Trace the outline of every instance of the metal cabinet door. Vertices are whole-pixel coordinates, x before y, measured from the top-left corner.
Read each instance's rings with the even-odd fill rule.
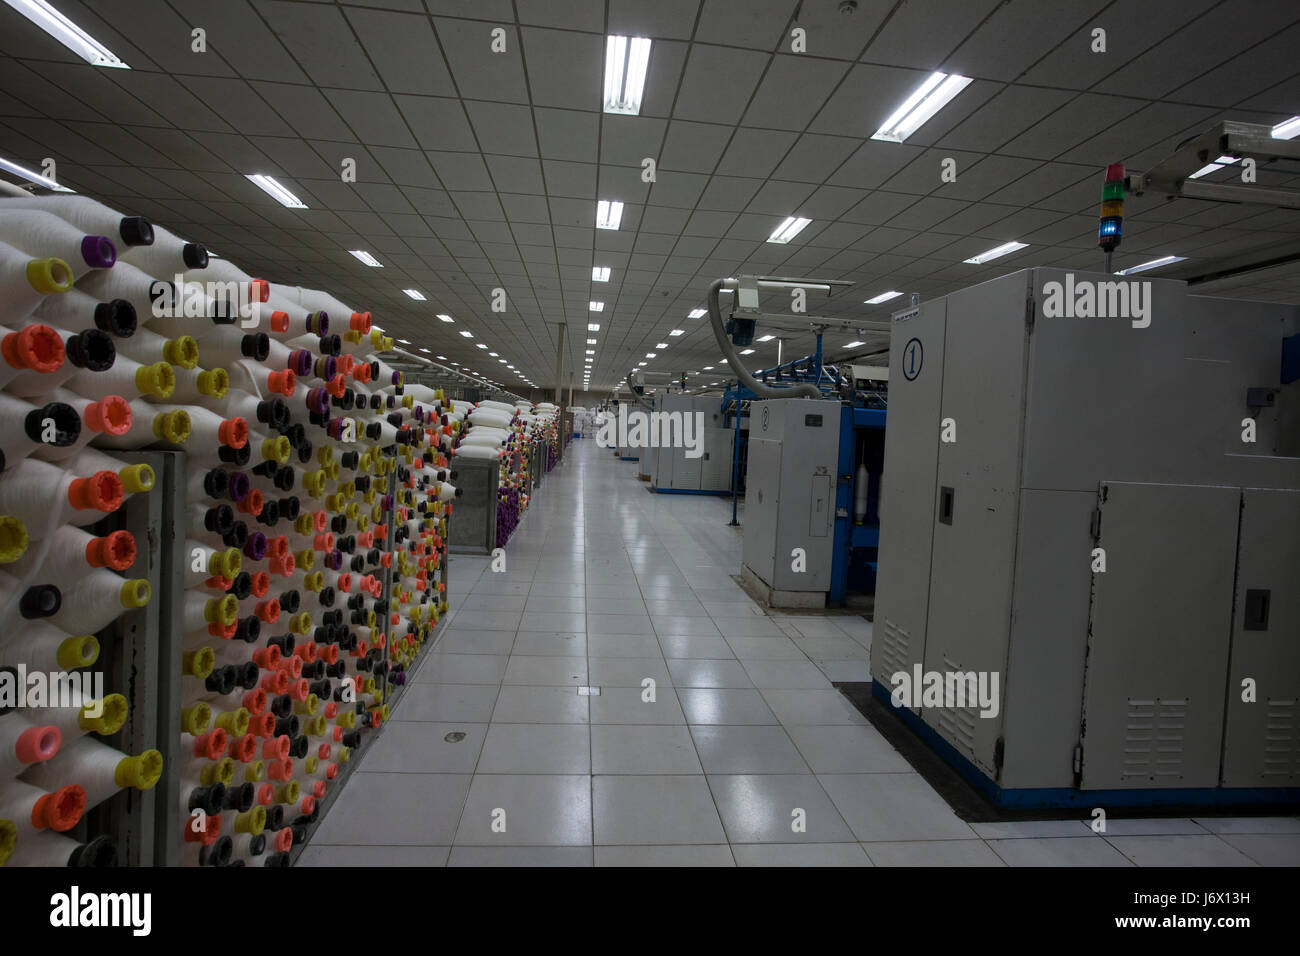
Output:
[[[890,394],[879,508],[880,520],[879,566],[875,602],[875,626],[871,652],[871,671],[873,678],[889,687],[891,674],[912,671],[913,664],[923,660],[930,589],[930,574],[940,417],[944,364],[944,346],[947,299],[939,299],[921,304],[919,312],[893,324],[890,351]]]
[[[1214,787],[1218,785],[1240,502],[1239,488],[1103,482],[1100,497],[1100,547],[1104,549],[1107,571],[1094,573],[1083,712],[1082,789]]]
[[[1274,489],[1244,489],[1238,554],[1238,574],[1228,686],[1222,781],[1225,787],[1294,787],[1300,785],[1300,586],[1300,492]],[[1254,702],[1243,700],[1243,681],[1254,681]]]

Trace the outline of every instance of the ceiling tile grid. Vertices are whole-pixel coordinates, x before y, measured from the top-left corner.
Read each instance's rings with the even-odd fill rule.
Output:
[[[1224,117],[1274,123],[1300,112],[1300,78],[1292,51],[1300,34],[1300,7],[1242,0],[996,0],[863,2],[847,17],[836,0],[222,0],[55,1],[58,7],[130,64],[132,70],[96,70],[7,8],[0,8],[0,156],[33,167],[56,158],[61,180],[114,206],[145,215],[274,281],[321,287],[368,309],[397,337],[518,389],[522,380],[483,356],[495,350],[539,386],[553,383],[557,326],[567,322],[565,368],[581,370],[586,348],[595,347],[592,389],[613,388],[636,363],[675,373],[718,363],[707,321],[686,318],[718,275],[752,271],[849,280],[851,289],[813,304],[820,315],[878,321],[891,307],[862,301],[889,288],[934,297],[1030,264],[1097,269],[1096,212],[1105,163],[1148,167],[1190,136]],[[1297,213],[1262,206],[1134,200],[1117,267],[1172,253],[1205,262],[1296,239]],[[604,37],[615,32],[652,38],[645,98],[637,117],[602,113]],[[963,73],[974,82],[902,145],[868,138],[933,70]],[[1280,268],[1260,277],[1260,298],[1300,301],[1298,270]],[[311,208],[282,209],[245,178],[253,172],[276,176]],[[1012,238],[1030,247],[980,267],[960,261]],[[618,231],[595,228],[598,198],[626,204]],[[764,241],[788,215],[813,221],[788,245]],[[812,350],[810,332],[784,336],[784,357]],[[368,269],[347,253],[358,247],[375,253],[385,268]],[[1296,170],[1269,171],[1261,182],[1296,185]],[[776,360],[773,340],[748,357],[758,367]],[[1246,294],[1250,281],[1221,280],[1215,292]],[[207,53],[190,49],[195,26],[207,31]],[[490,310],[494,288],[507,292],[505,313]],[[1107,52],[1090,49],[1098,27],[1107,30]],[[340,175],[344,159],[356,160],[357,182]],[[609,282],[592,282],[591,266],[610,267]],[[849,339],[827,336],[831,355]],[[957,180],[939,175],[951,158]]]

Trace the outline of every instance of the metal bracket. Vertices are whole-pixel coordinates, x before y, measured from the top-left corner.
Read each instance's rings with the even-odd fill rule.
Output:
[[[1150,192],[1185,198],[1235,203],[1252,203],[1300,209],[1300,190],[1263,187],[1249,184],[1203,182],[1189,177],[1221,156],[1255,159],[1260,164],[1286,159],[1300,159],[1300,141],[1273,138],[1270,126],[1223,120],[1179,146],[1177,150],[1146,173],[1130,172],[1126,179],[1127,190],[1138,197]]]

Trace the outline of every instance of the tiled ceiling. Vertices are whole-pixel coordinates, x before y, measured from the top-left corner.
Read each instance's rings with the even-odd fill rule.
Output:
[[[456,331],[467,330],[541,386],[553,383],[558,323],[568,323],[566,367],[581,386],[584,349],[596,349],[592,393],[613,388],[638,361],[659,372],[696,372],[720,358],[706,320],[686,318],[718,276],[754,273],[851,280],[852,289],[808,304],[817,314],[879,320],[898,302],[867,307],[862,301],[890,288],[931,298],[1027,265],[1100,268],[1095,233],[1103,166],[1116,160],[1147,169],[1184,139],[1223,118],[1271,124],[1300,113],[1300,6],[1289,0],[860,0],[851,16],[832,0],[57,0],[55,5],[131,65],[130,71],[91,68],[5,5],[0,5],[0,156],[34,167],[51,156],[67,185],[208,245],[255,276],[330,290],[412,344],[522,390],[518,379]],[[1300,239],[1300,213],[1270,207],[1132,198],[1116,269],[1170,253],[1188,257],[1181,274]],[[653,38],[644,103],[637,117],[601,112],[604,37],[611,33]],[[974,78],[952,103],[901,145],[867,138],[930,71],[938,69]],[[1300,274],[1288,268],[1218,286],[1233,295],[1300,302]],[[254,172],[276,176],[311,208],[283,209],[244,177]],[[593,228],[598,198],[627,204],[619,231]],[[790,214],[814,221],[787,246],[763,241]],[[980,267],[961,261],[1010,239],[1030,247]],[[783,345],[786,359],[811,350],[811,333],[793,333]],[[1297,186],[1296,172],[1264,170],[1260,183]],[[773,340],[749,357],[755,368],[775,363]],[[361,247],[385,266],[368,269],[347,253]],[[833,332],[825,343],[833,356],[854,336]],[[1089,50],[1096,27],[1107,30],[1107,53]],[[806,53],[790,52],[793,28],[806,30]],[[191,52],[194,27],[206,30],[207,53]],[[956,159],[956,182],[941,182],[940,163]],[[341,181],[343,159],[357,162],[357,183]],[[496,28],[505,29],[506,52],[490,52]],[[506,312],[490,309],[496,288],[506,290]],[[647,156],[658,165],[654,183],[640,177]],[[591,282],[594,265],[611,268],[609,283]],[[766,309],[788,312],[789,300],[773,296]]]

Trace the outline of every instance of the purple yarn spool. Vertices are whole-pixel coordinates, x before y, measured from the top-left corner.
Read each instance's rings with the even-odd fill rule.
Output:
[[[265,557],[268,547],[266,535],[261,532],[251,532],[245,542],[244,551],[245,556],[254,561],[260,561]]]
[[[229,475],[228,486],[228,494],[231,500],[238,502],[243,501],[248,495],[251,488],[251,481],[247,474],[240,472],[234,472]]]
[[[80,248],[82,258],[88,266],[94,269],[111,268],[116,261],[116,251],[112,242],[105,236],[87,236],[83,237]]]

